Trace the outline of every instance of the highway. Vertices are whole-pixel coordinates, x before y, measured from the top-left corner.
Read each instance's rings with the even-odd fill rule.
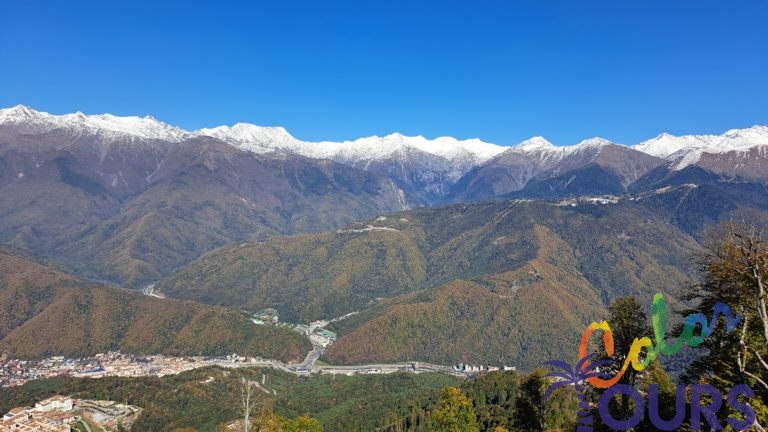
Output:
[[[420,362],[402,362],[404,363],[384,364],[374,364],[347,366],[341,366],[327,365],[314,367],[312,371],[324,374],[340,374],[344,375],[365,374],[386,374],[399,372],[422,373],[440,373],[447,374],[459,377],[467,377],[472,374],[455,370],[451,366],[438,365]]]

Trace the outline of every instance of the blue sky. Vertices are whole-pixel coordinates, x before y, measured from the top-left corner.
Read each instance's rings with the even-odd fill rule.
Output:
[[[164,121],[190,129],[244,121],[262,125],[282,125],[299,138],[310,140],[339,140],[398,131],[408,135],[474,137],[501,144],[513,144],[532,135],[542,135],[561,145],[598,135],[621,143],[633,143],[660,133],[721,133],[728,129],[768,123],[768,1],[656,1],[434,1],[321,1],[185,2],[24,1],[0,0],[0,106],[23,104],[54,113],[74,112],[152,115]]]

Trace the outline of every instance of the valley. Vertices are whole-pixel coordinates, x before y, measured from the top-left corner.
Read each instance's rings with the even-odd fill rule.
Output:
[[[509,147],[468,139],[410,137],[398,134],[339,143],[299,141],[282,128],[264,128],[248,124],[188,131],[148,118],[74,114],[56,116],[21,107],[0,110],[0,369],[0,393],[52,378],[157,379],[214,370],[246,374],[255,369],[312,381],[330,377],[380,375],[396,381],[407,375],[476,380],[496,371],[532,372],[548,358],[574,359],[573,345],[589,322],[607,317],[609,304],[628,295],[642,300],[662,292],[679,311],[688,305],[681,293],[700,278],[695,262],[704,253],[712,227],[733,220],[764,220],[768,215],[768,179],[763,174],[768,154],[768,128],[761,126],[710,136],[660,136],[630,147],[594,137],[572,146],[555,146],[539,136]]]
[[[701,137],[663,135],[631,147],[596,138],[571,146],[555,146],[539,136],[507,148],[474,140],[435,139],[397,135],[340,143],[301,142],[283,130],[246,124],[188,132],[151,118],[47,114],[21,106],[0,111],[0,240],[9,247],[61,267],[74,288],[40,287],[49,296],[72,299],[62,304],[60,321],[73,309],[95,308],[117,319],[178,327],[178,322],[159,322],[151,311],[180,299],[221,309],[233,322],[264,308],[274,308],[288,322],[309,322],[361,311],[347,320],[328,324],[339,340],[316,356],[337,364],[420,361],[438,363],[511,364],[527,369],[552,356],[560,355],[589,317],[600,316],[612,299],[627,295],[646,297],[657,291],[673,297],[697,276],[690,263],[700,250],[708,226],[741,217],[758,217],[768,211],[768,189],[759,169],[767,134],[765,126]],[[25,312],[13,310],[2,336],[9,352],[24,356],[93,354],[110,349],[144,350],[124,324],[68,323],[66,328],[105,338],[104,343],[79,347],[61,337],[47,349],[31,349],[21,342],[46,315],[59,316],[35,290],[6,295],[33,301]],[[744,154],[743,171],[722,171],[713,160],[721,156],[729,160]],[[439,186],[407,181],[416,172],[450,181]],[[170,354],[175,343],[167,341],[153,347],[150,352]],[[144,298],[106,287],[101,285],[143,290]],[[208,343],[188,351],[226,353]],[[310,351],[289,344],[294,359]],[[215,329],[200,315],[189,322]],[[253,331],[285,334],[291,330],[260,328]],[[556,316],[545,331],[541,317]],[[180,334],[198,334],[191,327]]]
[[[379,230],[344,229],[336,232],[279,238],[262,243],[229,246],[212,251],[181,271],[160,282],[157,287],[166,295],[221,305],[245,305],[274,308],[291,320],[309,320],[358,310],[362,311],[332,326],[341,336],[323,355],[331,361],[352,364],[383,360],[392,361],[420,360],[446,364],[462,362],[518,365],[526,369],[548,355],[554,355],[561,340],[563,349],[590,317],[601,316],[604,304],[621,295],[651,296],[656,291],[674,296],[696,275],[687,263],[700,247],[695,238],[668,222],[656,205],[646,206],[645,200],[656,195],[589,199],[548,202],[514,201],[416,210],[360,223]],[[676,197],[676,188],[659,193]],[[501,341],[517,340],[517,347]],[[553,351],[535,351],[544,345]],[[372,347],[364,341],[379,341]]]

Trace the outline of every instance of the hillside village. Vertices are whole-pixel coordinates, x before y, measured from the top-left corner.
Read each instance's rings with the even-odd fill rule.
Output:
[[[208,366],[216,366],[225,368],[244,367],[275,367],[287,369],[280,361],[250,357],[242,357],[235,354],[217,357],[174,357],[159,355],[143,356],[113,352],[107,352],[90,357],[76,358],[66,358],[62,356],[56,356],[40,360],[30,360],[12,359],[0,362],[0,388],[22,385],[32,380],[63,376],[90,378],[98,378],[106,376],[121,376],[126,377],[175,375],[185,371]]]

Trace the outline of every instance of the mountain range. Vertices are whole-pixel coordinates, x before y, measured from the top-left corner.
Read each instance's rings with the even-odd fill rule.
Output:
[[[206,136],[183,138],[184,133],[151,119],[117,119],[110,116],[49,116],[19,108],[0,114],[0,242],[48,256],[87,277],[137,287],[154,281],[212,248],[231,242],[291,233],[331,229],[377,213],[399,210],[409,207],[401,189],[390,179],[328,160],[319,160],[281,153],[255,154]]]
[[[659,136],[630,147],[594,137],[572,146],[556,146],[538,136],[512,146],[443,137],[432,140],[395,134],[343,142],[304,142],[290,135],[285,129],[242,124],[189,131],[147,117],[71,114],[56,116],[19,106],[0,110],[0,245],[27,255],[5,254],[9,270],[17,266],[34,269],[26,274],[49,274],[29,262],[47,262],[68,276],[42,282],[45,294],[0,279],[0,290],[31,305],[22,311],[6,309],[8,324],[0,336],[8,350],[31,356],[53,352],[40,347],[25,353],[14,336],[48,331],[34,323],[57,322],[74,332],[79,326],[67,322],[81,310],[121,317],[134,324],[150,319],[142,310],[181,315],[198,324],[195,314],[234,313],[217,327],[228,328],[243,318],[226,307],[250,311],[275,307],[283,320],[302,322],[358,313],[333,325],[341,337],[325,354],[328,360],[344,363],[411,360],[513,363],[525,367],[564,354],[584,324],[603,315],[612,299],[629,293],[645,298],[658,291],[673,297],[697,276],[691,260],[701,249],[707,227],[720,221],[766,217],[768,210],[768,127],[756,126],[713,136]],[[131,328],[93,326],[99,337],[89,347],[147,348],[133,342]],[[169,297],[185,300],[158,305],[120,287],[136,289],[150,284]],[[209,350],[199,339],[151,345],[154,351],[173,351],[185,344],[194,352]],[[194,332],[157,322],[152,333]],[[50,344],[69,354],[88,351],[73,341],[67,347]],[[284,358],[297,355],[299,341],[292,340],[290,352],[274,351]],[[263,335],[273,350],[277,335]]]
[[[721,135],[693,135],[675,136],[665,133],[632,146],[621,145],[602,138],[590,138],[572,146],[555,146],[542,137],[534,137],[512,146],[490,144],[477,139],[460,140],[450,137],[441,137],[431,140],[420,136],[410,137],[395,133],[383,137],[375,136],[340,142],[310,142],[298,140],[282,127],[263,127],[245,123],[188,131],[166,124],[151,117],[118,117],[107,114],[89,116],[79,113],[57,116],[18,106],[0,111],[0,128],[12,134],[37,134],[60,129],[99,136],[103,142],[123,139],[159,141],[176,144],[199,137],[211,137],[254,155],[279,154],[304,157],[315,160],[330,160],[392,179],[402,191],[407,205],[432,205],[447,202],[474,201],[501,196],[524,189],[526,185],[564,175],[587,166],[596,166],[616,175],[623,190],[653,168],[663,166],[672,171],[695,165],[732,178],[763,182],[768,180],[765,161],[768,143],[768,127],[758,125],[750,128],[730,130]],[[572,194],[566,189],[557,191],[561,195]],[[116,188],[123,179],[113,178]]]

